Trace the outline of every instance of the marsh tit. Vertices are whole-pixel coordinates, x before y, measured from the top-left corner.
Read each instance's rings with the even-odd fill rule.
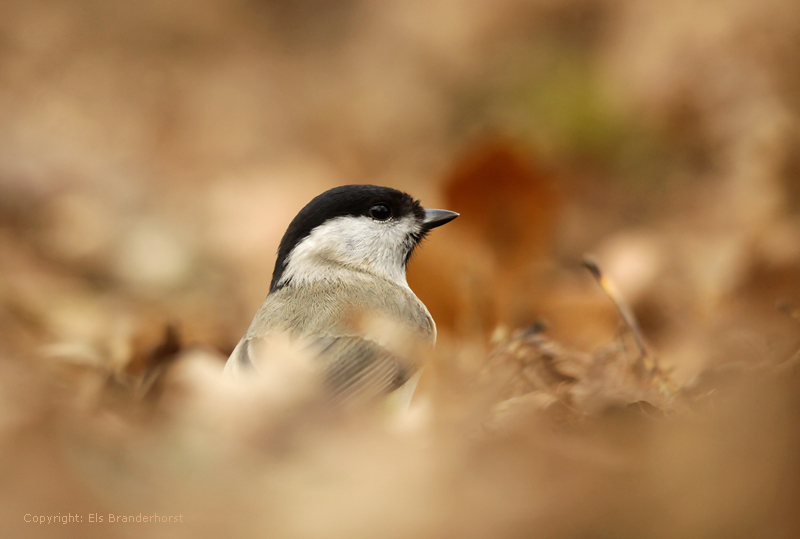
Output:
[[[407,382],[414,376],[417,366],[409,347],[394,346],[381,334],[370,329],[370,319],[392,326],[404,335],[401,341],[418,340],[432,346],[436,339],[436,326],[427,308],[410,289],[406,279],[406,268],[413,251],[429,231],[458,217],[459,213],[437,209],[425,209],[408,194],[391,188],[368,185],[346,185],[326,191],[309,202],[291,222],[280,243],[269,292],[246,333],[232,352],[224,370],[229,376],[257,373],[270,356],[255,352],[263,349],[262,343],[273,337],[285,337],[303,344],[332,399],[373,398],[394,392],[409,395]]]

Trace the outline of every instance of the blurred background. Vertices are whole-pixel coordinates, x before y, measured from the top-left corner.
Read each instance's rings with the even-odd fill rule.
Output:
[[[669,381],[669,404],[704,374],[735,364],[740,373],[780,364],[793,378],[740,390],[725,416],[679,432],[647,424],[652,440],[676,440],[670,450],[640,448],[641,420],[594,424],[565,441],[536,415],[512,444],[482,442],[469,466],[509,454],[528,471],[532,459],[571,470],[520,488],[511,472],[488,467],[474,482],[472,500],[412,507],[416,516],[396,536],[515,536],[544,528],[551,537],[601,537],[606,529],[623,537],[792,537],[797,524],[781,512],[798,498],[796,352],[800,348],[800,4],[794,0],[0,0],[0,455],[11,485],[35,485],[3,493],[9,521],[37,508],[63,514],[71,498],[85,514],[105,498],[106,508],[186,494],[169,480],[175,474],[139,461],[133,466],[117,453],[133,439],[157,437],[141,451],[186,457],[185,425],[125,431],[135,404],[107,404],[106,384],[111,376],[124,396],[132,380],[188,348],[205,348],[208,361],[221,365],[267,294],[276,247],[289,221],[312,197],[331,187],[348,183],[380,184],[408,191],[425,205],[461,212],[458,221],[435,231],[410,262],[410,284],[431,311],[440,328],[434,380],[421,387],[433,394],[450,377],[464,383],[485,367],[487,354],[513,330],[544,321],[548,337],[569,353],[597,359],[598,350],[620,338],[620,321],[615,306],[579,262],[590,253],[636,313],[652,352]],[[650,471],[619,492],[645,492],[641,499],[670,505],[664,516],[643,508],[635,495],[621,501],[637,506],[634,517],[588,499],[636,453],[635,468]],[[219,507],[217,498],[187,503],[197,517],[192,528],[60,528],[58,534],[200,536],[210,520],[227,533],[232,519],[214,519],[196,508]],[[739,488],[709,487],[708,500],[684,500],[698,471],[710,483],[755,459],[774,463],[744,475]],[[225,477],[206,454],[187,470],[229,491],[257,489]],[[272,527],[239,514],[234,527],[315,537],[316,528]],[[378,518],[362,522],[364,529],[350,529],[349,520],[323,536],[387,536]],[[402,509],[423,487],[389,476]],[[376,450],[375,463],[398,456],[361,432],[358,451]],[[281,467],[299,500],[310,491],[294,468]],[[716,462],[730,432],[742,433],[731,461]],[[33,470],[57,480],[46,502]],[[544,445],[518,453],[519,438],[544,436]],[[456,526],[457,506],[484,507]],[[124,489],[99,477],[131,474]],[[158,413],[191,413],[172,401]],[[295,500],[287,514],[314,514]],[[652,491],[665,477],[679,477],[664,491]],[[73,428],[105,417],[87,433]],[[584,518],[564,523],[578,504]],[[436,500],[450,496],[448,475]]]

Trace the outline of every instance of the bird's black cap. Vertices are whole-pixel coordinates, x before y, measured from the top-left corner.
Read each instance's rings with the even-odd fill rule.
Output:
[[[401,191],[386,187],[370,185],[345,185],[328,190],[311,200],[292,220],[280,243],[269,292],[276,290],[285,269],[286,259],[297,244],[311,233],[316,227],[333,218],[344,216],[369,216],[371,208],[378,204],[384,204],[390,209],[392,217],[399,218],[412,214],[423,223],[427,215],[418,200]],[[425,232],[425,228],[415,240],[420,241]]]

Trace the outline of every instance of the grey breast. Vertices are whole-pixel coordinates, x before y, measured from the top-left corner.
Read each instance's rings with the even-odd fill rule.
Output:
[[[365,277],[355,286],[343,287],[340,281],[322,281],[294,289],[287,287],[278,290],[268,296],[253,321],[247,333],[248,337],[259,337],[274,332],[288,332],[294,335],[305,336],[320,334],[359,335],[359,328],[353,325],[354,316],[371,315],[393,322],[419,335],[433,338],[434,330],[433,322],[424,305],[408,288],[376,277]]]
[[[249,341],[278,333],[307,340],[317,358],[328,389],[333,398],[341,400],[380,394],[392,391],[403,385],[415,371],[413,358],[403,357],[394,350],[389,350],[363,335],[362,316],[374,316],[397,325],[421,341],[432,345],[435,338],[435,326],[425,306],[408,288],[388,281],[367,277],[355,289],[351,286],[346,290],[337,281],[313,283],[297,289],[283,288],[269,295],[254,319],[247,333],[228,362],[237,362],[240,369],[246,369],[252,364],[249,355]]]

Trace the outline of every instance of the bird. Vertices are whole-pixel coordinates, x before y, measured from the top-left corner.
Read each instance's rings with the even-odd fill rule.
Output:
[[[332,402],[376,400],[383,396],[400,395],[399,406],[407,406],[411,399],[419,370],[411,342],[433,347],[437,334],[436,325],[428,309],[409,287],[406,277],[407,266],[414,251],[430,231],[455,219],[460,214],[448,210],[423,208],[419,200],[400,190],[376,185],[344,185],[326,191],[312,199],[292,220],[280,242],[268,294],[245,334],[231,353],[224,370],[228,377],[258,375],[270,356],[262,353],[263,343],[277,337],[300,343],[312,358],[312,367],[319,375],[327,398]],[[387,338],[370,321],[388,325],[396,338]]]

